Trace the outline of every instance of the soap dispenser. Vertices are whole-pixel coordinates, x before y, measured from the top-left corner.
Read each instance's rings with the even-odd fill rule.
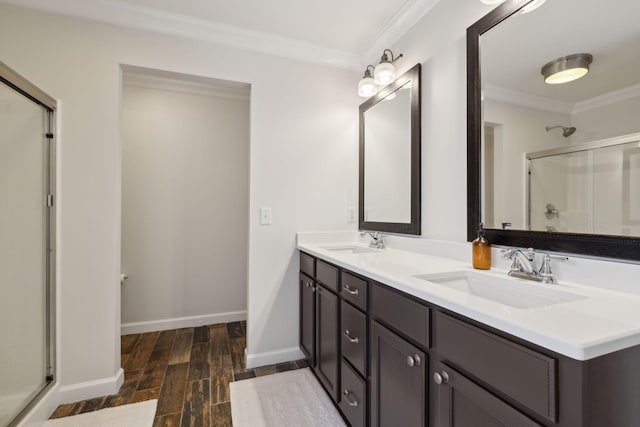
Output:
[[[483,223],[480,223],[479,228],[477,233],[477,237],[472,243],[472,264],[475,269],[487,270],[491,268],[491,246],[489,242],[484,238],[485,232],[483,227]]]

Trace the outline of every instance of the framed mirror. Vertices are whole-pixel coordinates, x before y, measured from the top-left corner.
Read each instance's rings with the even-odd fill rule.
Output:
[[[485,222],[488,240],[495,244],[640,261],[640,121],[636,120],[640,113],[640,28],[637,24],[640,2],[618,2],[614,4],[593,0],[532,1],[528,0],[508,0],[467,29],[467,84],[468,240],[475,238],[479,222]],[[560,84],[549,84],[550,70],[572,68],[575,61],[589,71],[583,77]]]
[[[420,86],[420,65],[419,63],[359,106],[359,229],[364,230],[419,235],[421,231],[420,226],[420,169],[421,165],[420,154],[421,137],[420,126],[421,117]]]

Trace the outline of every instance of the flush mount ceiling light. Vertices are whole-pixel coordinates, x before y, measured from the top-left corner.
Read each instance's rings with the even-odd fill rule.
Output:
[[[385,49],[382,56],[379,64],[375,68],[374,77],[375,75],[375,82],[380,85],[385,85],[395,80],[396,76],[396,70],[393,64],[396,60],[404,56],[401,54],[395,57],[390,49]]]
[[[369,97],[373,95],[378,91],[378,87],[373,78],[372,70],[376,70],[373,65],[368,65],[361,80],[359,81],[358,86],[358,95],[362,97]]]
[[[587,74],[589,70],[589,66],[593,60],[593,55],[584,53],[582,54],[575,54],[556,59],[544,65],[541,70],[545,83],[550,84],[559,84],[569,82],[580,78]]]

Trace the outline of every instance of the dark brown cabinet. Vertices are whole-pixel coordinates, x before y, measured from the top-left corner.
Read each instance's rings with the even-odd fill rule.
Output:
[[[452,368],[442,363],[436,363],[433,375],[433,391],[436,411],[434,419],[436,427],[494,427],[498,426],[515,427],[541,427],[542,425],[532,420],[476,384]]]
[[[381,427],[388,426],[423,427],[427,425],[427,381],[428,363],[427,354],[378,323],[374,321],[371,327],[371,391],[372,425]]]
[[[339,392],[338,387],[340,355],[339,352],[339,337],[338,333],[339,323],[339,297],[319,284],[316,288],[316,359],[315,368],[316,374],[334,401],[338,402]]]
[[[313,279],[300,272],[299,279],[300,307],[300,347],[311,366],[315,366],[315,359],[316,355],[315,346],[315,284]]]

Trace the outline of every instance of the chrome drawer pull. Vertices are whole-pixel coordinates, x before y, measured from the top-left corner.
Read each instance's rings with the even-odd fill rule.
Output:
[[[347,328],[344,333],[344,336],[352,343],[356,343],[356,345],[359,341],[359,338],[356,337],[354,338],[350,336],[350,332]]]
[[[345,284],[344,286],[343,284],[343,289],[347,292],[352,295],[357,296],[359,292],[358,289],[354,289]]]
[[[417,355],[411,356],[407,356],[407,362],[408,366],[412,367],[415,366],[420,366],[421,362],[419,355],[415,354]]]
[[[356,407],[358,406],[358,401],[354,399],[352,400],[347,397],[352,394],[351,393],[348,389],[345,389],[344,392],[343,391],[345,402],[346,400],[349,405],[349,406]]]

